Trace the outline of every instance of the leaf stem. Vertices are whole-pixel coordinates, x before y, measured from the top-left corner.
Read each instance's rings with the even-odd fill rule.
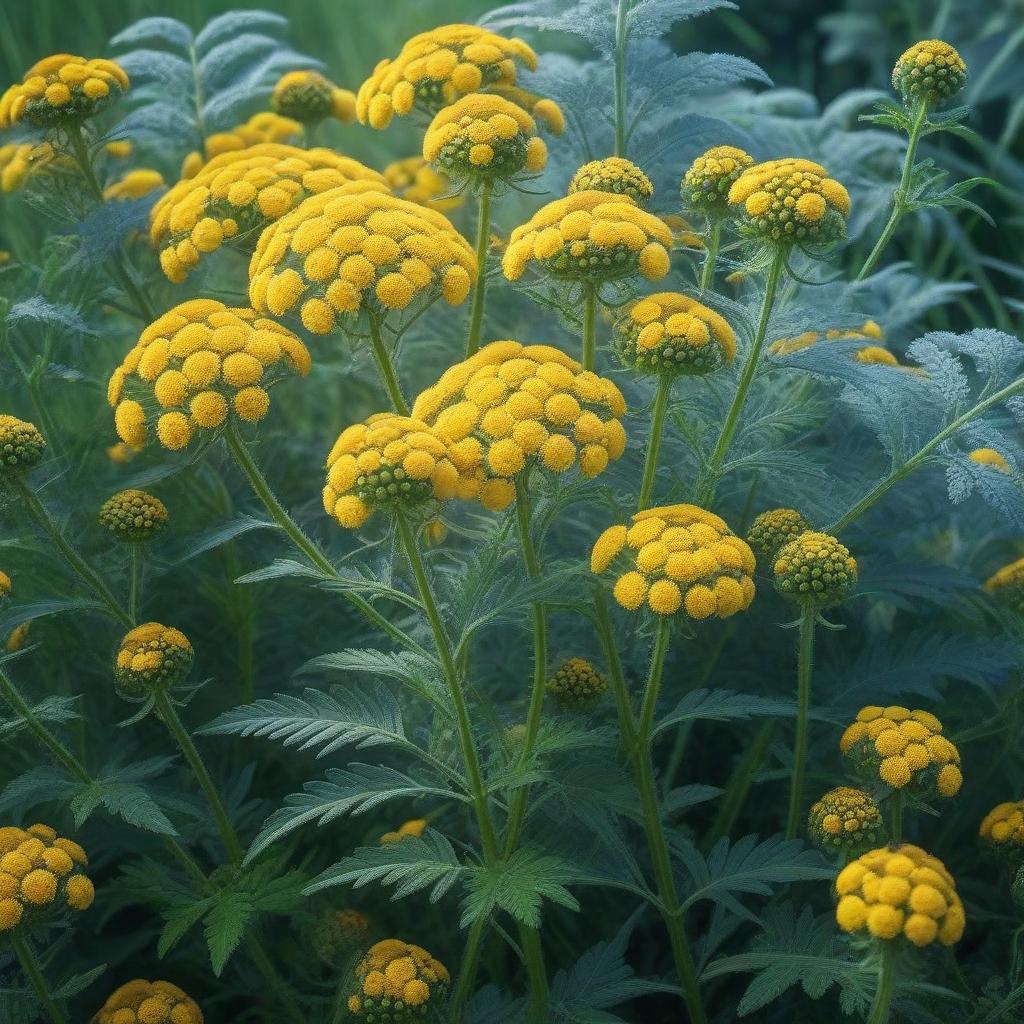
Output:
[[[723,222],[721,218],[717,218],[713,221],[706,243],[706,256],[702,269],[699,288],[701,292],[706,292],[713,286],[714,274],[720,244]]]
[[[381,335],[380,326],[376,316],[371,312],[367,312],[372,350],[381,378],[385,385],[395,411],[403,416],[409,416],[409,409],[400,387],[392,359],[385,346]]]
[[[466,357],[470,357],[479,350],[485,303],[487,260],[490,233],[491,213],[492,183],[488,179],[482,186],[479,194],[476,245],[477,271],[477,280],[472,302],[470,322],[467,340]]]
[[[47,983],[27,938],[17,927],[10,934],[10,942],[20,964],[46,1014],[53,1024],[67,1024],[67,1019],[51,994]]]
[[[868,1024],[887,1024],[890,1016],[889,1010],[893,993],[895,979],[894,974],[895,944],[891,941],[884,941],[878,944],[881,946],[878,980],[875,997]]]
[[[793,759],[786,831],[786,839],[795,839],[800,825],[808,744],[809,717],[813,666],[813,652],[817,610],[813,602],[807,601],[803,605],[800,618],[797,681],[798,705],[793,752]]]
[[[593,285],[583,284],[583,304],[582,365],[584,370],[594,370],[596,361],[596,290]]]
[[[668,373],[658,373],[652,412],[651,426],[638,502],[638,510],[643,510],[650,505],[653,492],[658,462],[658,458],[671,391],[672,379]]]

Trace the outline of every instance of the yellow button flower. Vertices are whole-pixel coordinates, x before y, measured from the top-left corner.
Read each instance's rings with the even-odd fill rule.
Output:
[[[563,662],[546,682],[546,690],[561,708],[575,710],[588,709],[596,703],[608,688],[608,682],[605,676],[596,669],[592,663],[583,658],[573,657]]]
[[[136,979],[121,986],[110,995],[93,1019],[92,1024],[204,1024],[203,1013],[193,999],[175,985],[166,981],[151,981]]]
[[[34,425],[7,414],[0,414],[0,480],[5,476],[13,476],[35,467],[42,460],[46,446],[46,441]]]
[[[42,129],[82,121],[96,114],[128,90],[129,80],[123,69],[113,61],[102,59],[87,59],[67,54],[57,54],[40,60],[26,72],[21,82],[10,86],[0,98],[0,129],[7,129],[24,120]]]
[[[840,786],[826,793],[812,805],[808,820],[808,834],[813,841],[826,851],[835,850],[854,852],[875,846],[882,836],[883,826],[880,811],[869,793],[862,789]]]
[[[283,117],[272,111],[262,111],[226,132],[214,133],[206,137],[203,152],[193,151],[184,158],[179,175],[180,180],[194,178],[203,168],[206,162],[225,153],[234,152],[265,143],[296,144],[303,139],[304,132],[303,125],[291,118]]]
[[[14,191],[29,183],[51,184],[63,173],[76,174],[73,163],[67,155],[59,154],[49,142],[37,143],[11,143],[0,146],[0,190],[6,193]]]
[[[1000,568],[984,582],[984,590],[1015,613],[1024,614],[1024,557]],[[2,432],[0,432],[0,454],[2,454]],[[2,417],[0,417],[0,430],[2,430]]]
[[[784,544],[775,556],[774,567],[775,586],[779,593],[799,602],[811,602],[821,607],[839,603],[847,597],[857,583],[857,563],[845,546],[834,537],[820,532],[806,531]]]
[[[743,150],[730,146],[716,146],[696,158],[685,173],[680,186],[683,203],[688,209],[701,213],[713,220],[719,220],[728,214],[728,194],[733,184],[744,170],[753,165],[753,158]]]
[[[1024,801],[1000,803],[987,814],[982,821],[979,830],[980,837],[995,850],[1009,855],[1018,860],[1024,852]]]
[[[427,951],[421,947],[395,939],[386,939],[371,946],[354,968],[354,988],[347,1001],[347,1008],[354,1017],[374,1021],[399,1021],[425,1015],[429,1008],[438,1008],[447,995],[450,979],[448,970]]]
[[[929,108],[939,105],[955,96],[963,87],[967,78],[967,67],[957,50],[945,41],[932,39],[918,42],[906,50],[895,63],[892,74],[892,85],[909,108],[922,101]]]
[[[654,188],[649,178],[637,165],[621,157],[608,157],[603,159],[591,161],[581,166],[572,177],[567,190],[568,194],[584,191],[597,191],[627,196],[639,204],[643,204],[653,196]]]
[[[165,182],[161,173],[157,170],[146,168],[137,168],[126,173],[119,179],[106,187],[103,192],[104,198],[108,200],[133,200],[145,197],[165,187]]]
[[[425,818],[406,820],[397,830],[384,833],[379,840],[379,845],[385,846],[409,837],[421,838],[430,823]]]
[[[124,636],[115,658],[114,672],[116,688],[121,695],[131,699],[147,697],[156,692],[166,692],[181,682],[189,672],[193,658],[193,650],[186,636],[178,630],[153,621],[136,627]]]
[[[299,70],[286,73],[277,82],[271,95],[271,106],[278,115],[306,124],[314,124],[328,117],[349,123],[355,118],[355,95],[349,90],[339,88],[315,70]]]
[[[138,489],[127,489],[113,495],[100,507],[99,522],[117,538],[128,543],[137,543],[149,541],[165,527],[168,521],[168,511],[162,501],[153,495]]]
[[[463,202],[462,194],[451,194],[451,182],[445,175],[431,166],[421,155],[395,160],[384,168],[383,174],[388,184],[396,196],[441,212],[459,207]]]

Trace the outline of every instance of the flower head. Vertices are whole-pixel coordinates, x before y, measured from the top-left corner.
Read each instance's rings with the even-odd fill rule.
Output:
[[[0,98],[0,129],[7,129],[22,120],[43,129],[79,121],[95,115],[129,89],[129,80],[123,69],[113,61],[102,59],[91,60],[67,54],[56,54],[39,61],[26,72],[21,83],[10,86]]]
[[[496,341],[485,346],[468,359],[449,368],[434,385],[424,390],[416,400],[411,413],[430,424],[451,448],[453,460],[468,477],[459,497],[478,497],[489,510],[500,510],[514,499],[514,479],[535,465],[559,474],[577,465],[586,477],[594,477],[622,455],[626,440],[620,419],[626,411],[624,398],[614,382],[582,369],[580,364],[554,347],[542,345],[525,346],[516,341]]]
[[[786,245],[833,242],[844,234],[846,218],[850,211],[850,197],[844,185],[829,177],[824,167],[810,160],[794,158],[784,158],[754,165],[744,170],[730,187],[727,198],[730,205],[734,207],[743,227],[750,235]]]
[[[563,112],[556,102],[516,85],[502,82],[497,82],[486,91],[500,96],[515,104],[528,113],[541,125],[556,136],[562,135],[565,129],[565,120]]]
[[[672,234],[664,221],[644,211],[628,196],[596,191],[581,191],[546,204],[525,224],[514,229],[501,264],[508,280],[518,280],[530,262],[536,261],[545,272],[557,278],[598,283],[640,274],[649,280],[658,280],[668,272]]]
[[[845,731],[840,741],[840,750],[863,776],[876,784],[880,781],[895,790],[905,790],[921,798],[936,796],[950,798],[956,795],[962,784],[959,750],[942,733],[943,727],[938,718],[928,712],[896,706],[883,707],[868,706],[861,709],[855,720]]]
[[[654,190],[652,183],[645,173],[635,164],[621,157],[610,157],[592,161],[581,166],[575,173],[570,181],[567,194],[585,191],[596,191],[628,196],[641,205],[653,196]]]
[[[5,475],[10,477],[35,467],[42,459],[46,445],[45,439],[33,424],[6,414],[0,414],[0,481]]]
[[[318,72],[313,70],[299,70],[286,73],[278,80],[271,95],[271,106],[277,114],[304,123],[316,123],[328,117],[349,123],[355,118],[355,96],[350,90],[339,88]]]
[[[100,507],[99,522],[119,539],[129,543],[145,542],[157,535],[168,523],[168,511],[162,501],[143,490],[127,489],[113,495]]]
[[[396,1024],[422,1016],[442,1002],[447,994],[450,979],[448,970],[424,948],[395,939],[386,939],[371,946],[354,969],[354,988],[347,1001],[347,1009],[355,1017],[385,1024]]]
[[[409,837],[420,838],[426,830],[429,824],[426,819],[421,818],[408,820],[401,824],[397,830],[383,833],[378,841],[381,846],[388,845]]]
[[[451,184],[447,176],[436,169],[420,155],[401,159],[393,162],[384,168],[383,174],[388,184],[396,196],[438,211],[443,211],[456,208],[462,204],[463,198],[461,194],[455,195],[450,194]]]
[[[949,44],[940,40],[925,40],[914,44],[899,57],[894,66],[892,74],[892,86],[900,95],[905,105],[911,107],[922,101],[928,109],[939,105],[955,96],[963,87],[967,78],[967,67],[957,50]]]
[[[10,143],[0,146],[0,190],[6,193],[17,190],[29,180],[51,172],[69,169],[66,165],[66,158],[60,155],[48,141],[40,143]]]
[[[755,518],[745,538],[759,560],[772,562],[780,549],[810,529],[809,524],[797,510],[786,508],[766,510]]]
[[[698,620],[716,616],[724,619],[748,608],[756,592],[751,576],[755,567],[754,555],[746,543],[732,534],[724,520],[710,512],[693,505],[682,504],[638,511],[632,518],[631,525],[616,525],[609,528],[596,541],[591,556],[592,572],[602,574],[611,566],[617,575],[613,593],[619,605],[633,612],[645,605],[657,615],[679,614]]]
[[[247,308],[229,308],[214,299],[192,299],[173,308],[148,326],[108,382],[108,402],[115,411],[115,425],[121,441],[138,448],[146,442],[151,422],[162,447],[176,451],[188,446],[197,431],[217,429],[231,416],[250,423],[263,419],[269,407],[269,388],[294,372],[304,376],[312,366],[309,352],[291,331]]]
[[[1024,615],[1024,557],[999,569],[984,583],[984,589],[1016,613]]]
[[[825,850],[857,851],[874,847],[881,837],[883,826],[880,811],[869,793],[862,789],[840,786],[824,794],[811,808],[808,820],[808,833],[812,840]]]
[[[161,173],[157,170],[146,168],[138,168],[127,172],[119,179],[106,187],[103,192],[104,198],[108,200],[133,200],[142,198],[165,187],[165,182]]]
[[[538,136],[535,120],[517,105],[497,95],[473,93],[465,96],[439,111],[432,121],[424,137],[423,157],[453,178],[472,182],[507,181],[523,171],[534,172],[542,170],[548,160],[544,141]]]
[[[179,630],[153,621],[136,627],[123,637],[115,661],[115,685],[121,695],[131,699],[141,698],[170,690],[182,681],[188,673],[193,660],[193,649],[187,637]]]
[[[945,946],[953,945],[962,935],[965,923],[965,912],[953,878],[939,859],[910,844],[894,844],[865,853],[844,868],[836,877],[835,890],[837,896],[836,921],[843,931],[882,940],[905,939],[915,946],[922,947],[937,941]]]
[[[1011,474],[1011,468],[1005,457],[995,449],[987,447],[975,449],[969,453],[969,459],[979,465],[990,467],[1005,474]]]
[[[355,909],[347,908],[328,911],[315,921],[309,931],[309,940],[315,952],[326,965],[337,968],[341,967],[346,957],[365,945],[370,933],[370,921],[366,915]]]
[[[123,984],[111,994],[90,1024],[204,1024],[203,1013],[193,999],[175,985],[166,981],[150,981],[139,979]]]
[[[661,372],[676,375],[704,375],[732,362],[736,351],[736,335],[728,323],[719,313],[681,293],[664,292],[646,296],[632,303],[616,321],[613,342],[616,352],[625,365],[644,371]]]
[[[251,250],[260,231],[292,211],[307,197],[341,189],[353,193],[388,189],[382,176],[359,162],[324,148],[304,150],[289,145],[266,143],[224,153],[208,161],[194,177],[177,182],[152,208],[149,233],[153,245],[160,250],[161,265],[168,279],[180,284],[205,254],[215,251],[227,240]]]
[[[807,530],[781,547],[775,557],[774,570],[776,589],[783,595],[801,602],[809,601],[821,607],[840,603],[850,592],[857,583],[857,563],[845,546],[831,535]]]
[[[298,307],[305,329],[323,335],[334,329],[338,317],[367,307],[381,313],[406,308],[414,299],[435,297],[439,293],[452,307],[464,301],[477,272],[474,249],[441,213],[378,191],[354,196],[339,188],[310,198],[262,234],[249,268],[249,297],[256,309],[282,315]]]
[[[22,924],[29,925],[49,919],[66,910],[80,912],[90,908],[94,898],[93,884],[84,872],[88,862],[84,850],[74,841],[59,837],[54,829],[47,825],[35,824],[26,829],[10,826],[0,827],[0,935]]]
[[[265,143],[295,144],[301,140],[304,132],[303,125],[298,121],[278,114],[272,111],[263,111],[253,115],[245,122],[225,132],[214,133],[205,138],[203,154],[195,150],[185,157],[179,175],[180,179],[193,178],[202,170],[206,162],[227,152],[233,152]]]
[[[985,816],[980,825],[979,832],[980,838],[995,851],[1017,860],[1024,857],[1024,801],[1003,802],[996,806]]]
[[[454,498],[459,491],[460,475],[448,443],[422,420],[383,412],[345,429],[337,439],[327,459],[327,482],[323,492],[324,509],[343,527],[353,529],[363,525],[377,509],[433,513],[438,503]]]
[[[601,673],[586,659],[575,657],[565,660],[547,681],[546,686],[547,691],[560,706],[567,709],[585,709],[594,705],[608,688],[608,682],[605,676]]]
[[[718,220],[728,215],[728,194],[733,184],[745,169],[753,165],[753,158],[743,150],[730,146],[716,146],[696,158],[685,173],[681,183],[681,196],[687,208],[703,213],[711,219]]]
[[[10,598],[12,590],[12,582],[8,574],[0,569],[0,610],[4,607]]]
[[[474,25],[453,24],[439,27],[417,35],[408,40],[396,58],[381,60],[357,92],[356,115],[360,122],[377,129],[386,129],[394,116],[404,117],[415,108],[431,116],[463,94],[483,91],[489,87],[515,84],[518,64],[534,70],[537,64],[536,54],[523,40],[506,38]]]

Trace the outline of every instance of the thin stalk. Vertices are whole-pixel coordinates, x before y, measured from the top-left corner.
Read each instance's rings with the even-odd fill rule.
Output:
[[[479,194],[476,245],[477,271],[477,280],[472,302],[470,322],[467,340],[466,358],[478,352],[485,305],[486,279],[486,265],[490,233],[492,184],[488,179],[482,186]]]
[[[731,833],[749,793],[755,776],[763,764],[778,724],[776,719],[768,719],[761,725],[752,742],[734,770],[720,803],[718,812],[713,823],[703,838],[702,844],[705,849],[712,847],[721,837]]]
[[[15,476],[14,484],[33,517],[49,536],[66,561],[84,583],[107,608],[112,616],[129,630],[135,625],[134,619],[124,610],[108,586],[94,569],[85,561],[65,538],[61,530],[53,520],[34,492],[21,477]]]
[[[626,53],[628,0],[618,0],[616,17],[614,61],[614,116],[615,156],[625,157],[626,141]]]
[[[549,992],[543,952],[538,929],[521,927],[519,931],[522,950],[530,988],[530,997],[526,1020],[528,1024],[549,1024],[550,1020],[547,1011]]]
[[[798,670],[797,675],[798,707],[786,833],[786,839],[795,839],[800,826],[808,743],[809,718],[813,664],[814,635],[817,612],[815,605],[808,601],[802,606],[799,630]]]
[[[712,288],[717,257],[720,245],[723,220],[715,219],[711,226],[711,229],[706,242],[706,257],[702,269],[700,284],[701,293],[707,291]]]
[[[486,918],[482,917],[475,920],[470,927],[460,964],[458,978],[450,1002],[452,1024],[462,1024],[466,1004],[470,998],[477,973]]]
[[[894,970],[895,951],[893,942],[885,941],[880,943],[881,949],[877,988],[874,1002],[868,1024],[887,1024],[890,1017],[890,1006],[893,994],[895,977]]]
[[[583,303],[582,365],[585,370],[594,370],[596,362],[596,290],[594,286],[584,284],[583,289]]]
[[[638,510],[643,510],[650,505],[653,492],[658,461],[658,457],[670,397],[672,378],[668,373],[658,373],[652,413],[651,426],[638,502]]]
[[[735,395],[716,445],[708,463],[702,503],[706,503],[713,497],[720,475],[721,467],[727,454],[752,382],[759,366],[762,349],[765,341],[775,297],[785,264],[785,251],[780,248],[776,252],[769,270],[759,318],[754,337],[743,368]]]
[[[19,929],[14,929],[10,934],[11,945],[22,968],[47,1016],[53,1024],[67,1024],[67,1019],[52,996],[29,942]]]
[[[409,409],[400,387],[393,362],[384,344],[381,334],[379,322],[373,313],[369,313],[368,318],[372,350],[381,378],[385,385],[395,411],[404,416],[409,416]]]
[[[891,794],[888,801],[890,837],[890,842],[897,842],[902,838],[903,826],[903,809],[904,805],[902,792],[897,790]]]
[[[242,858],[242,850],[235,830],[232,824],[215,785],[190,735],[164,691],[155,695],[155,708],[176,741],[193,771],[214,816],[222,842],[232,862],[239,863]]]
[[[927,109],[926,104],[920,100],[915,110],[914,119],[908,138],[908,144],[900,181],[892,197],[892,212],[878,240],[865,261],[855,280],[863,280],[874,268],[890,241],[906,211],[908,193],[911,180],[915,157]]]
[[[132,621],[137,622],[139,618],[138,611],[141,603],[143,580],[143,554],[142,545],[133,542],[129,547],[129,579],[128,602],[128,614]]]
[[[628,755],[632,758],[636,743],[636,725],[631,696],[625,678],[618,648],[615,642],[605,594],[598,584],[594,589],[594,602],[597,628],[605,654],[617,709],[623,746]]]

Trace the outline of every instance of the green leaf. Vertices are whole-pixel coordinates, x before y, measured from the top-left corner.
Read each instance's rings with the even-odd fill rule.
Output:
[[[53,998],[57,1000],[69,999],[81,993],[95,982],[107,969],[108,964],[102,964],[83,973],[73,975],[65,980],[52,991]]]
[[[796,707],[794,702],[718,689],[700,689],[689,692],[671,712],[655,726],[654,735],[685,722],[700,720],[720,721],[747,720],[753,717],[770,716],[795,716]]]
[[[266,529],[277,529],[276,524],[244,514],[241,514],[229,520],[191,536],[188,543],[171,555],[169,560],[175,565],[180,565],[202,554],[215,549],[252,531]]]
[[[38,720],[49,723],[62,724],[81,718],[76,706],[80,696],[69,696],[52,695],[45,698],[38,704],[31,708],[32,713]],[[6,738],[22,730],[25,726],[25,720],[19,716],[8,720],[0,720],[0,738]]]
[[[248,926],[256,914],[256,908],[251,894],[237,891],[225,891],[204,918],[204,933],[211,958],[211,965],[214,975],[219,977],[230,957],[241,941]]]
[[[682,812],[701,803],[715,799],[724,792],[721,788],[704,784],[694,783],[671,790],[666,796],[661,805],[663,816],[668,817]]]
[[[199,922],[214,903],[216,897],[211,897],[199,901],[177,904],[164,913],[165,924],[157,943],[157,956],[162,959],[174,948],[191,928]]]

